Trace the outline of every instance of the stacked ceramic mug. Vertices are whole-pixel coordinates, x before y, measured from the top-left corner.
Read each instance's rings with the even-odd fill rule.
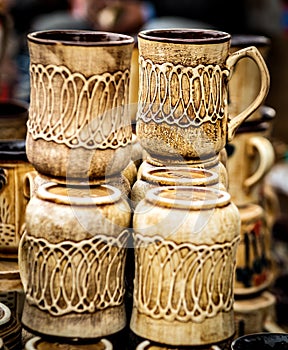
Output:
[[[136,125],[136,134],[147,155],[138,172],[138,179],[145,180],[148,174],[173,167],[200,168],[216,173],[223,188],[191,186],[157,186],[147,191],[142,201],[137,204],[134,212],[133,225],[135,244],[135,278],[132,316],[130,324],[131,330],[141,337],[168,346],[208,346],[225,341],[234,335],[233,300],[234,272],[237,246],[240,238],[240,218],[239,213],[227,190],[228,178],[226,168],[220,160],[228,141],[232,140],[237,129],[259,106],[266,96],[269,86],[269,75],[265,62],[256,47],[248,47],[231,54],[229,53],[231,37],[228,33],[210,30],[176,29],[168,30],[163,29],[140,32],[138,38],[140,72],[139,83],[139,101]],[[261,73],[259,94],[247,108],[232,119],[227,115],[228,83],[236,63],[247,56],[256,62]]]
[[[126,325],[124,301],[124,265],[127,251],[126,247],[129,236],[130,208],[120,189],[113,185],[114,178],[121,178],[121,173],[129,163],[132,132],[129,115],[127,111],[131,53],[134,42],[133,37],[112,33],[68,30],[36,32],[28,35],[28,43],[30,55],[31,99],[27,128],[26,149],[28,158],[38,173],[30,185],[34,188],[26,212],[26,231],[22,237],[19,249],[19,262],[21,278],[25,292],[25,300],[21,323],[32,333],[69,340],[89,340],[102,337],[122,330]]]
[[[227,168],[229,176],[229,189],[233,202],[237,205],[241,218],[241,239],[237,255],[237,266],[235,278],[235,297],[242,300],[236,300],[235,307],[237,323],[242,322],[241,329],[242,334],[258,332],[262,331],[265,324],[265,320],[273,315],[273,306],[276,300],[274,296],[267,292],[268,287],[273,283],[274,271],[272,256],[272,230],[277,204],[273,204],[274,199],[266,195],[264,183],[265,176],[271,169],[275,161],[274,148],[269,138],[271,130],[271,124],[275,117],[275,111],[270,107],[264,105],[265,101],[239,128],[229,146],[231,153],[227,160]],[[232,117],[236,115],[254,99],[260,89],[259,78],[259,71],[254,63],[247,59],[241,61],[235,71],[230,83],[230,95],[229,112]],[[232,40],[231,51],[239,50],[242,46],[253,45],[258,48],[263,58],[267,59],[271,40],[263,36],[251,35],[237,35]],[[269,206],[264,204],[270,202]]]

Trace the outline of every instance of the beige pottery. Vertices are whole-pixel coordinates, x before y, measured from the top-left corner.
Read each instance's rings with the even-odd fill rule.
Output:
[[[205,160],[218,155],[228,141],[232,140],[236,130],[262,103],[268,93],[270,82],[269,73],[265,62],[260,52],[255,46],[246,47],[232,54],[230,53],[231,35],[222,31],[195,29],[152,29],[138,33],[138,40],[140,71],[139,86],[139,104],[137,113],[136,132],[140,143],[152,158],[160,159],[166,166],[167,159],[181,162]],[[261,76],[260,90],[257,96],[248,107],[231,119],[228,113],[228,97],[229,83],[236,63],[248,57],[257,63]]]
[[[240,219],[237,207],[230,200],[230,196],[227,192],[211,188],[192,186],[164,186],[151,189],[146,193],[146,197],[136,206],[133,218],[133,225],[135,252],[135,272],[132,316],[130,323],[131,330],[140,337],[160,343],[172,345],[194,346],[212,344],[229,338],[234,334],[233,295],[236,252],[240,236]]]
[[[69,179],[92,179],[120,173],[130,161],[132,131],[130,116],[128,110],[131,55],[135,39],[129,36],[115,33],[92,31],[80,31],[74,30],[60,31],[47,31],[30,33],[27,38],[30,58],[31,98],[27,128],[27,155],[30,162],[35,166],[36,170],[48,176]]]
[[[49,183],[40,186],[35,196],[31,197],[26,212],[26,231],[22,237],[19,248],[19,262],[20,274],[25,294],[25,300],[21,324],[33,333],[59,337],[82,339],[91,339],[114,333],[124,328],[126,324],[126,315],[124,305],[125,286],[124,281],[124,268],[127,251],[127,241],[129,237],[130,213],[130,208],[128,204],[122,197],[120,190],[109,185],[89,186],[71,186]]]

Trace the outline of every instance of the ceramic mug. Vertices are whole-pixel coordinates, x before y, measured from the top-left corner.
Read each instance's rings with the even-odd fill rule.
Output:
[[[257,64],[247,57],[242,59],[235,67],[234,73],[231,77],[229,84],[229,91],[228,108],[229,114],[232,118],[236,116],[253,102],[259,93],[261,86],[261,74],[257,65]],[[256,47],[263,57],[266,63],[268,56],[269,50],[271,46],[271,39],[261,35],[243,35],[232,35],[230,52],[233,53],[241,49],[251,46]],[[247,119],[247,121],[259,120],[262,116],[261,109],[257,108]]]
[[[0,144],[0,205],[1,209],[0,214],[0,257],[5,258],[12,257],[17,258],[18,248],[19,242],[25,226],[25,212],[28,201],[24,193],[24,186],[23,182],[26,174],[34,169],[32,165],[28,162],[25,150],[25,140],[1,140]]]
[[[228,189],[234,203],[238,206],[244,206],[251,203],[259,203],[262,181],[267,173],[271,170],[275,160],[275,155],[274,148],[270,140],[264,136],[262,136],[262,131],[259,127],[258,130],[251,128],[247,130],[242,128],[241,132],[238,131],[230,144],[233,148],[233,154],[227,158],[227,169],[229,180]]]
[[[268,93],[270,81],[269,73],[264,59],[256,47],[251,46],[230,54],[231,35],[222,31],[194,29],[153,29],[140,32],[138,36],[139,59],[140,67],[139,94],[136,128],[137,136],[143,147],[153,158],[162,159],[164,163],[169,159],[184,162],[215,157],[234,136],[236,130],[261,104]],[[254,100],[246,109],[233,118],[229,118],[228,111],[228,96],[229,82],[236,64],[242,59],[249,57],[259,66],[261,85],[258,96]]]
[[[133,217],[133,226],[135,253],[135,272],[132,315],[130,322],[130,329],[140,337],[156,342],[173,346],[200,346],[217,343],[229,339],[234,333],[233,303],[234,299],[233,288],[236,252],[240,236],[240,219],[237,207],[231,202],[229,193],[210,187],[188,186],[163,186],[148,190],[144,199],[136,206]]]
[[[29,116],[27,126],[27,157],[39,173],[56,178],[73,179],[93,179],[112,175],[121,172],[128,164],[130,160],[132,132],[130,116],[128,111],[129,97],[130,65],[134,39],[130,36],[114,33],[94,31],[58,30],[29,33],[27,38],[29,47],[31,84]]]
[[[36,195],[32,196],[27,206],[26,213],[26,230],[20,241],[18,254],[20,275],[25,295],[25,301],[21,320],[23,325],[32,331],[48,336],[84,339],[91,339],[118,332],[126,326],[126,315],[124,301],[125,290],[124,277],[124,271],[131,214],[129,206],[118,189],[109,185],[87,186],[80,185],[71,187],[50,182],[39,186]]]

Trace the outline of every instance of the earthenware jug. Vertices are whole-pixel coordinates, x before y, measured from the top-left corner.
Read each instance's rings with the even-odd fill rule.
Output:
[[[220,189],[225,190],[219,182],[218,174],[211,171],[197,168],[181,167],[170,167],[166,167],[144,168],[140,178],[136,181],[132,188],[131,193],[131,198],[133,206],[136,206],[140,200],[144,199],[146,193],[149,189],[161,186],[202,186],[204,187],[209,186]]]
[[[241,220],[241,239],[237,250],[236,263],[236,268],[234,294],[239,297],[243,296],[250,297],[253,295],[258,294],[269,287],[273,281],[274,269],[272,262],[271,232],[268,229],[265,219],[265,213],[262,207],[257,204],[250,204],[243,207],[238,207]]]
[[[121,172],[130,161],[132,131],[130,116],[128,111],[130,70],[131,55],[135,39],[129,36],[115,33],[92,31],[58,30],[31,33],[27,35],[30,59],[31,93],[29,115],[27,126],[27,155],[29,160],[39,172],[52,177],[70,179],[91,179],[108,176]]]
[[[268,93],[270,82],[269,74],[265,61],[256,47],[251,46],[230,54],[231,35],[222,31],[194,29],[151,29],[139,33],[138,40],[140,70],[139,93],[139,103],[137,115],[136,130],[138,138],[144,148],[153,158],[160,159],[165,163],[168,159],[172,159],[176,162],[184,162],[215,157],[223,149],[227,142],[232,140],[237,129],[261,104]],[[248,57],[257,63],[260,73],[261,86],[258,95],[248,107],[236,116],[231,119],[228,113],[228,98],[229,82],[236,64],[244,57]]]
[[[28,162],[25,150],[25,140],[2,140],[0,143],[0,203],[1,210],[0,215],[0,257],[5,258],[17,258],[19,241],[25,225],[25,211],[28,201],[24,193],[23,180],[27,172],[34,170],[34,167]]]
[[[253,102],[259,93],[261,86],[261,74],[257,65],[255,62],[247,57],[238,62],[229,83],[229,91],[228,108],[229,114],[232,118],[236,116]],[[268,55],[271,45],[271,39],[265,36],[259,35],[243,35],[232,35],[230,51],[232,54],[241,49],[251,46],[256,47],[266,62],[267,62]],[[247,119],[247,121],[258,120],[262,117],[261,109],[257,108]]]
[[[233,154],[227,158],[227,169],[229,180],[229,192],[234,203],[238,206],[244,206],[251,203],[259,204],[262,181],[267,173],[270,171],[275,161],[275,155],[274,148],[270,140],[266,137],[262,135],[263,131],[262,130],[261,124],[248,127],[240,127],[236,133],[234,138],[230,144],[233,148]]]
[[[70,186],[53,183],[40,185],[37,192],[29,201],[26,212],[26,231],[22,236],[19,248],[19,260],[20,274],[25,294],[25,300],[22,318],[23,326],[37,333],[50,336],[83,339],[91,339],[118,332],[126,326],[126,317],[124,303],[125,286],[124,281],[124,268],[127,250],[127,241],[129,237],[130,213],[130,208],[128,204],[122,197],[120,190],[109,185],[97,186]]]
[[[257,333],[245,335],[234,340],[231,345],[231,350],[267,350],[288,350],[288,333],[279,333],[261,332]]]
[[[193,186],[164,186],[151,189],[147,192],[145,197],[135,208],[133,219],[133,225],[135,252],[135,272],[132,316],[130,323],[131,330],[140,337],[160,343],[175,346],[194,346],[212,344],[228,339],[234,334],[233,305],[233,293],[236,251],[240,236],[240,219],[238,209],[230,200],[230,196],[228,192],[215,189]]]

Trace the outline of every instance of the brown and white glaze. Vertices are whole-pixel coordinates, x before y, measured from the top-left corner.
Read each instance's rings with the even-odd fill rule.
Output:
[[[190,346],[213,344],[231,337],[234,333],[233,304],[234,296],[233,292],[236,257],[236,252],[240,236],[240,219],[237,207],[230,200],[230,196],[227,192],[211,188],[192,186],[164,186],[151,189],[147,192],[145,197],[135,208],[133,219],[133,227],[135,246],[135,272],[132,316],[130,323],[131,330],[140,337],[164,344]]]
[[[27,155],[29,160],[39,172],[44,174],[67,179],[71,178],[90,179],[118,173],[123,170],[130,160],[132,131],[130,116],[128,110],[131,54],[135,40],[129,36],[115,33],[92,31],[62,30],[52,30],[30,33],[27,38],[30,58],[30,70],[31,84],[29,117],[27,125]]]
[[[257,48],[252,46],[244,48],[232,54],[230,52],[231,35],[222,31],[194,29],[152,29],[138,33],[138,40],[140,72],[139,89],[139,103],[137,115],[136,130],[139,141],[145,150],[154,158],[159,159],[164,163],[169,159],[181,162],[186,162],[190,160],[204,160],[216,156],[224,147],[227,141],[233,139],[235,131],[260,105],[266,97],[269,89],[270,79],[266,63]],[[228,112],[228,88],[230,79],[236,64],[244,57],[248,57],[256,62],[261,73],[261,85],[260,92],[250,105],[235,117],[230,118]]]

